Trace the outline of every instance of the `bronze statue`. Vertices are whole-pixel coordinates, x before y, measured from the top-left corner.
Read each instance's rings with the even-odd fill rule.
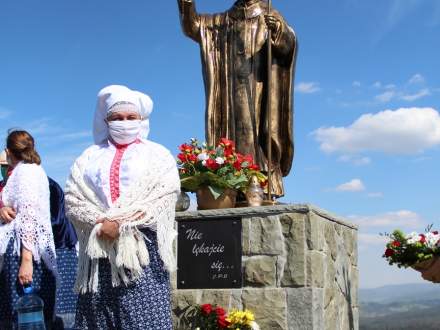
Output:
[[[178,0],[181,22],[184,33],[200,45],[206,96],[206,139],[209,144],[215,144],[223,137],[234,140],[238,152],[245,154],[251,154],[263,171],[268,171],[268,142],[271,135],[271,162],[272,192],[278,197],[284,195],[282,177],[288,175],[292,165],[294,149],[293,140],[293,79],[296,56],[297,44],[295,33],[287,24],[279,13],[275,10],[268,12],[268,2],[261,0],[239,0],[226,12],[212,15],[198,14],[196,10],[194,0]],[[267,45],[268,27],[271,31],[272,60],[270,65],[271,87],[268,92],[268,50]],[[268,131],[267,102],[269,91],[271,95],[271,134]]]

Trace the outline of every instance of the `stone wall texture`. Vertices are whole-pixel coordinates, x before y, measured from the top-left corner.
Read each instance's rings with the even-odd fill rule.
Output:
[[[329,213],[311,205],[296,204],[249,208],[241,208],[177,213],[177,220],[242,216],[242,236],[243,254],[242,258],[243,276],[243,289],[203,290],[176,290],[175,273],[172,277],[173,297],[173,315],[176,326],[180,316],[188,305],[210,303],[220,305],[227,309],[238,308],[246,308],[253,311],[262,330],[289,329],[315,329],[319,330],[358,329],[358,308],[357,227]]]

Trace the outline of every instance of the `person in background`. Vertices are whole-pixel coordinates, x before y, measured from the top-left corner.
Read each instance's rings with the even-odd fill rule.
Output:
[[[54,314],[57,268],[55,246],[51,227],[49,185],[47,176],[41,165],[41,160],[36,150],[33,137],[27,131],[17,130],[8,134],[6,145],[6,151],[9,167],[13,169],[1,193],[0,227],[0,291],[2,295],[0,301],[0,330],[12,329],[16,319],[15,307],[19,297],[23,294],[22,287],[32,284],[35,293],[44,300],[44,317],[49,329],[54,319]]]
[[[1,192],[6,184],[8,176],[10,175],[10,167],[7,161],[7,157],[6,152],[4,149],[0,154],[0,164],[2,180],[0,182],[0,192]]]
[[[74,285],[78,262],[76,246],[77,242],[77,236],[74,228],[65,213],[65,207],[64,194],[63,190],[56,181],[48,176],[50,195],[50,208],[52,229],[56,251],[57,263],[59,276],[59,280],[56,293],[56,320],[54,330],[62,329],[73,328],[76,308],[77,296],[74,291]]]
[[[97,108],[95,113],[94,134],[95,145],[88,148],[74,163],[65,190],[67,215],[74,225],[79,239],[79,255],[76,288],[79,292],[75,329],[117,329],[172,330],[169,272],[177,267],[172,243],[177,233],[174,229],[175,204],[181,187],[175,159],[167,149],[146,139],[149,131],[149,118],[153,105],[151,99],[145,94],[131,90],[126,87],[112,85],[99,91]]]
[[[57,317],[55,322],[54,329],[72,328],[74,323],[74,319],[77,297],[73,290],[77,267],[77,250],[76,252],[77,237],[73,226],[65,215],[64,192],[58,183],[48,176],[50,196],[50,206],[51,222],[56,252],[59,281],[56,292],[56,313]],[[0,192],[6,184],[7,178],[11,175],[12,170],[7,161],[6,151],[2,151],[0,155],[1,174],[3,179],[0,183]]]

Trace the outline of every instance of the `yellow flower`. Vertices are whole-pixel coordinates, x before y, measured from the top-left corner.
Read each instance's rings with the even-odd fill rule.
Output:
[[[242,325],[250,326],[252,322],[255,319],[253,313],[248,310],[242,311],[234,310],[228,315],[227,319],[233,326]]]

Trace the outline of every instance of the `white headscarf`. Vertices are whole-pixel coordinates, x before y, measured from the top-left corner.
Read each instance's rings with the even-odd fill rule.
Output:
[[[125,86],[119,85],[111,85],[104,88],[99,92],[95,114],[93,131],[95,144],[101,144],[107,141],[109,137],[109,132],[107,123],[105,121],[111,109],[116,103],[127,102],[135,105],[134,110],[140,114],[142,118],[140,137],[146,139],[149,133],[149,117],[153,109],[153,102],[149,96],[140,92],[131,90]]]

